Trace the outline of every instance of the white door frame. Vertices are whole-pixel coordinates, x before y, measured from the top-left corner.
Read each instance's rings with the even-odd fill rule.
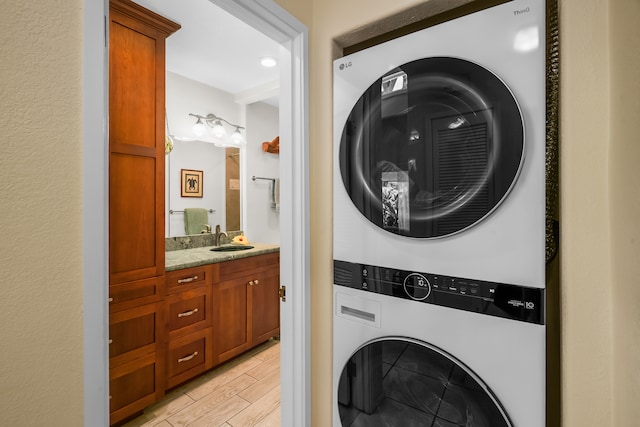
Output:
[[[287,288],[286,302],[281,304],[281,426],[310,426],[309,245],[308,106],[308,35],[306,27],[272,0],[211,0],[211,1],[280,44],[280,135],[283,145],[280,156],[281,200],[280,219],[281,225],[281,281]],[[107,121],[108,83],[106,37],[108,30],[108,1],[83,0],[83,184],[82,203],[84,347],[84,417],[86,426],[107,426],[109,422],[108,383],[108,166]]]

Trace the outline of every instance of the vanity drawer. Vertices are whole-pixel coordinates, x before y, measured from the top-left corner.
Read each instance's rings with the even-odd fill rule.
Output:
[[[213,366],[211,347],[211,329],[208,328],[172,341],[167,344],[166,383],[167,390],[188,380]]]
[[[172,271],[166,273],[166,294],[179,292],[208,284],[211,282],[210,277],[211,271],[210,266],[206,265],[207,266],[196,267]]]
[[[153,302],[159,301],[162,292],[162,288],[165,279],[164,275],[147,279],[111,285],[109,287],[109,311],[112,312],[130,308]]]
[[[168,332],[167,338],[170,340],[193,332],[211,326],[212,318],[212,303],[210,286],[206,286],[170,295],[165,298],[165,315],[166,329]]]
[[[156,344],[159,340],[158,333],[158,328],[160,324],[160,303],[154,303],[126,310],[111,313],[109,321],[109,348],[110,366],[116,366],[128,362],[134,359],[156,351]]]
[[[238,259],[236,260],[223,262],[219,264],[219,277],[220,281],[224,281],[234,279],[241,277],[276,268],[279,268],[279,252],[271,253]]]

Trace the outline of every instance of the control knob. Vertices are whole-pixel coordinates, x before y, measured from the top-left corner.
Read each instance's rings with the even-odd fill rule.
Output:
[[[404,279],[403,286],[406,293],[411,299],[421,301],[426,299],[430,295],[431,289],[431,285],[428,279],[424,275],[417,273],[411,273]]]

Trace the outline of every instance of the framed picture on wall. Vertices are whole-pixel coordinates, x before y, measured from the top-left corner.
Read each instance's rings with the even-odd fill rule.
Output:
[[[203,171],[183,169],[181,169],[181,197],[194,197],[203,198]]]

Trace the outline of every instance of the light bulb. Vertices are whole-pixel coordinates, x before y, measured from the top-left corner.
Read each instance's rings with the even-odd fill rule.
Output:
[[[197,136],[202,136],[204,135],[206,131],[206,127],[202,122],[200,118],[199,117],[196,123],[192,128],[192,132]]]
[[[236,129],[231,136],[231,139],[234,144],[239,145],[244,145],[245,142],[243,137],[239,129],[237,127]]]
[[[212,132],[215,137],[219,138],[223,137],[226,133],[226,130],[220,121],[221,120],[216,120],[212,128]]]

